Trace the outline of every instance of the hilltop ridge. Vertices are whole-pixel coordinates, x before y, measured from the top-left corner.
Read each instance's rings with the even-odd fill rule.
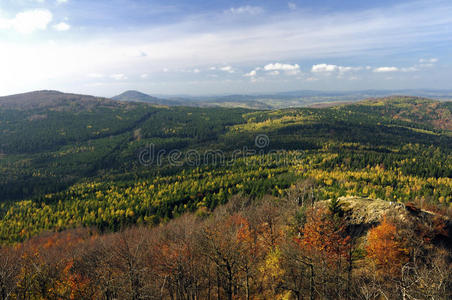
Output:
[[[342,106],[345,109],[353,107],[354,110],[370,114],[384,118],[391,119],[416,124],[427,124],[432,127],[437,129],[452,131],[452,101],[442,101],[434,100],[422,97],[402,96],[389,96],[391,97],[375,98],[371,98],[355,103]]]
[[[167,105],[171,106],[178,105],[182,105],[183,103],[184,102],[173,100],[163,99],[159,98],[134,90],[128,90],[118,95],[111,98],[111,99],[119,101],[134,102],[143,102],[152,104],[157,105]]]
[[[9,109],[25,110],[46,109],[59,108],[61,110],[88,110],[96,106],[101,106],[116,107],[120,105],[119,103],[107,98],[91,96],[92,95],[85,95],[69,93],[64,93],[59,91],[49,90],[43,90],[39,91],[35,91],[7,96],[0,97],[0,108]]]

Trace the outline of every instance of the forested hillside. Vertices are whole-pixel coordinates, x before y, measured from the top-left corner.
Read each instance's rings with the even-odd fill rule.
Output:
[[[162,99],[145,94],[138,91],[130,90],[119,95],[112,97],[113,100],[124,101],[141,102],[150,103],[156,105],[183,105],[183,101],[171,100],[166,99]]]
[[[452,230],[450,220],[437,214],[409,210],[405,206],[382,200],[356,198],[343,198],[326,201],[317,201],[312,192],[313,182],[307,179],[288,189],[286,195],[253,200],[247,197],[232,197],[227,204],[218,208],[212,213],[204,210],[177,218],[162,226],[141,226],[111,234],[102,234],[92,229],[80,229],[51,234],[47,233],[12,247],[0,247],[0,292],[4,299],[251,299],[388,299],[451,299],[452,283],[450,256],[451,245],[450,234]]]
[[[241,122],[243,110],[202,109],[178,107],[172,108],[151,106],[146,104],[124,103],[106,99],[44,91],[40,92],[0,98],[0,157],[0,193],[2,201],[23,199],[61,190],[84,178],[96,176],[108,170],[122,170],[125,166],[129,169],[138,162],[135,151],[147,144],[153,143],[166,149],[186,147],[190,144],[197,144],[209,139],[214,139],[220,134],[225,132],[225,126]]]
[[[399,97],[363,101],[357,104],[322,108],[303,108],[268,111],[253,111],[241,109],[173,107],[157,107],[139,103],[123,103],[105,99],[48,92],[0,98],[1,133],[0,230],[0,239],[6,242],[23,240],[44,231],[84,226],[94,226],[102,230],[117,230],[130,224],[157,224],[189,211],[212,210],[234,195],[241,194],[255,198],[268,194],[284,196],[287,188],[301,180],[313,179],[318,200],[349,195],[365,196],[399,202],[414,201],[441,206],[446,210],[452,200],[452,146],[450,104],[417,98]],[[142,155],[152,150],[154,156],[161,152],[160,161],[147,162]],[[260,137],[264,138],[262,146],[256,142]]]
[[[176,106],[168,107],[49,92],[38,92],[0,99],[0,272],[0,296],[4,299],[206,299],[210,298],[249,299],[260,297],[268,299],[345,299],[350,298],[371,299],[386,298],[449,299],[452,277],[450,270],[452,183],[451,103],[411,97],[393,97],[323,108],[295,108],[279,110],[253,110],[238,108],[203,108]]]

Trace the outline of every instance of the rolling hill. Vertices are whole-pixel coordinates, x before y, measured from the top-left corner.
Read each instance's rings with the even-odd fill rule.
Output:
[[[449,102],[440,102],[427,99],[399,96],[366,100],[356,103],[323,108],[291,108],[279,110],[253,110],[240,108],[159,106],[136,102],[127,102],[47,91],[0,98],[0,182],[2,239],[16,240],[35,235],[44,229],[64,228],[81,225],[115,230],[124,225],[139,222],[158,222],[204,206],[211,210],[238,192],[257,198],[267,193],[285,193],[285,189],[302,178],[315,178],[323,197],[352,195],[372,196],[404,202],[423,197],[434,203],[450,204],[452,170],[451,106]],[[159,164],[142,160],[149,151],[161,154]],[[384,178],[393,178],[397,185],[380,178],[370,179],[378,168]],[[124,213],[97,213],[111,207]],[[21,221],[24,212],[38,217]],[[417,189],[411,192],[412,180],[419,183]],[[346,186],[341,175],[351,180]],[[275,152],[285,154],[271,159]],[[60,222],[55,215],[64,214]],[[19,234],[25,227],[27,234]],[[266,159],[258,163],[261,156]],[[52,215],[51,222],[46,215]]]
[[[267,94],[242,94],[214,96],[194,96],[184,95],[174,96],[162,95],[160,99],[137,91],[128,91],[118,96],[113,97],[113,99],[127,101],[147,102],[162,105],[178,105],[202,107],[223,107],[227,108],[236,107],[265,110],[315,106],[322,107],[358,102],[363,99],[391,97],[394,95],[408,95],[412,98],[422,97],[442,101],[452,100],[452,91],[448,90],[429,90],[417,89],[415,90],[374,90],[352,91],[325,91],[305,90]]]
[[[402,292],[417,299],[449,299],[452,281],[450,272],[452,181],[452,157],[451,104],[423,98],[398,96],[369,99],[353,103],[267,110],[263,109],[158,105],[140,102],[129,102],[49,91],[43,91],[0,98],[0,294],[8,293],[16,298],[77,299],[157,299],[210,298],[215,290],[218,298],[247,294],[251,298],[265,295],[270,299],[295,299],[301,295],[329,299],[342,295],[346,298],[376,299],[381,295],[396,300]],[[220,106],[243,106],[240,99],[229,99]]]
[[[136,102],[143,102],[152,104],[157,105],[167,105],[172,106],[177,105],[181,105],[184,103],[183,102],[175,100],[171,100],[163,99],[155,97],[149,95],[138,91],[131,90],[123,92],[119,95],[112,97],[111,99],[119,101]]]
[[[103,107],[115,107],[121,105],[106,98],[96,97],[86,95],[70,94],[57,91],[44,90],[42,91],[38,91],[14,95],[8,96],[0,97],[0,106],[2,109],[23,110],[41,110],[39,109],[54,111],[87,111],[94,108]]]

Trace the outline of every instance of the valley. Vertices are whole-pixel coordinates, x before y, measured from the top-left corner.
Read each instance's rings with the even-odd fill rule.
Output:
[[[451,103],[412,97],[389,97],[324,108],[292,108],[280,110],[252,110],[240,108],[205,108],[174,106],[156,106],[142,103],[118,102],[106,99],[84,98],[51,92],[40,92],[38,96],[49,97],[38,107],[29,99],[35,99],[33,94],[7,99],[0,99],[2,133],[0,137],[2,156],[0,163],[2,169],[0,185],[1,197],[0,239],[6,242],[20,241],[46,230],[59,230],[81,226],[94,226],[104,230],[116,230],[132,224],[156,224],[187,212],[214,208],[236,194],[258,197],[268,194],[284,196],[285,190],[300,180],[311,178],[316,182],[319,199],[350,195],[366,196],[398,202],[421,201],[446,207],[452,202],[451,117]],[[161,164],[145,165],[139,156],[151,145],[154,151],[163,153]],[[209,161],[204,154],[208,151],[221,151],[222,161]],[[255,143],[257,135],[265,135],[268,144],[261,148]],[[178,150],[179,161],[170,162],[170,152]],[[194,164],[186,154],[197,150],[198,158]]]
[[[156,298],[162,299],[255,297],[300,299],[303,294],[313,299],[336,296],[358,298],[368,293],[397,298],[399,289],[418,297],[448,298],[450,248],[452,191],[452,102],[405,96],[364,99],[356,102],[283,109],[262,109],[163,105],[43,91],[0,99],[0,266],[0,289],[18,297],[61,299],[110,299],[110,294],[123,299]],[[412,283],[420,281],[429,283],[429,289]],[[406,265],[412,270],[401,277]]]

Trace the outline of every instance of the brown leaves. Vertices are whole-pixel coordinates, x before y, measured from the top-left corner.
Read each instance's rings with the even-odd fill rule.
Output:
[[[407,255],[408,253],[407,249],[403,248],[402,243],[397,238],[397,227],[390,221],[385,216],[381,224],[375,227],[369,231],[367,244],[366,248],[368,257],[376,264],[381,274],[396,275],[400,273],[401,267],[408,259]]]
[[[296,240],[300,246],[309,251],[318,253],[332,260],[344,257],[349,253],[350,241],[350,237],[346,233],[346,225],[343,220],[334,218],[330,213],[323,209],[311,209],[307,214],[307,221],[301,233],[301,236],[296,238]]]

